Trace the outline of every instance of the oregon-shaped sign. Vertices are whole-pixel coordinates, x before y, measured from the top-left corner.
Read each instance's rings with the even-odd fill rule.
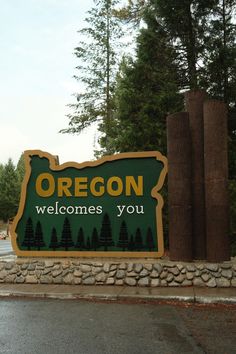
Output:
[[[24,153],[26,170],[22,188],[19,209],[12,225],[11,233],[13,249],[18,256],[73,257],[161,257],[163,253],[163,232],[162,215],[163,199],[160,193],[167,173],[167,160],[160,152],[149,152],[125,153],[110,156],[106,156],[99,160],[81,163],[69,162],[60,165],[57,157],[39,150],[29,150]]]

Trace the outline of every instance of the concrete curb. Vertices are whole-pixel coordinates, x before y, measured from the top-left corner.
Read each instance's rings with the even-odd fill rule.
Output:
[[[113,286],[108,287],[100,286],[82,286],[56,285],[58,286],[45,285],[21,284],[23,285],[0,284],[0,298],[24,298],[47,299],[70,300],[111,301],[111,302],[118,301],[127,302],[125,301],[142,302],[175,302],[197,304],[225,304],[236,305],[236,289],[204,289],[191,287],[189,288],[174,288],[170,289],[164,288],[145,288]]]

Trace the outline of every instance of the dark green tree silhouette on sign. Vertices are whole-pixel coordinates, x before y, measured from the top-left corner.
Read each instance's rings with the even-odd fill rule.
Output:
[[[75,247],[81,250],[85,248],[84,236],[84,232],[82,227],[80,227],[77,238],[77,241]]]
[[[146,238],[146,246],[149,250],[151,252],[154,248],[154,243],[152,231],[150,227],[149,227],[147,231]]]
[[[136,248],[139,252],[143,247],[143,244],[141,232],[140,228],[137,228],[135,236],[135,250]]]
[[[61,247],[62,247],[66,250],[64,251],[68,251],[69,248],[74,246],[74,243],[72,239],[71,232],[70,223],[67,217],[66,217],[64,221],[62,233],[61,243]]]
[[[49,248],[53,249],[54,252],[58,247],[59,249],[60,245],[58,241],[57,234],[57,232],[54,226],[51,233],[51,240],[49,246]]]
[[[135,247],[135,244],[133,235],[131,235],[128,246],[128,250],[130,251],[134,251]]]
[[[39,248],[45,247],[45,243],[43,239],[43,234],[41,224],[39,220],[36,225],[35,233],[34,244],[38,251],[41,249]]]
[[[91,248],[91,244],[89,236],[87,239],[86,248],[88,250],[92,249]]]
[[[31,249],[34,245],[34,233],[32,219],[29,217],[27,220],[25,230],[24,240],[22,244],[22,246],[27,247],[27,250],[31,250]]]
[[[108,250],[108,246],[112,246],[113,245],[112,234],[110,219],[108,214],[106,212],[103,218],[101,230],[100,235],[100,245],[104,247],[104,251],[106,251]]]
[[[118,239],[117,247],[123,248],[122,249],[124,252],[125,250],[128,246],[129,241],[128,240],[128,235],[127,226],[125,221],[122,221],[119,234],[119,241]]]
[[[98,233],[96,228],[94,228],[92,233],[91,248],[95,250],[96,251],[99,246],[99,240]]]

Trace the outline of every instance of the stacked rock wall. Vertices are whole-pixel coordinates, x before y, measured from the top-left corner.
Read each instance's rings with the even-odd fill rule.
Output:
[[[125,261],[96,261],[68,259],[16,259],[12,260],[0,260],[0,283],[28,283],[55,284],[110,285],[144,286],[155,287],[191,286],[212,287],[236,287],[236,259],[231,261],[218,264],[197,262],[189,263],[180,263],[168,261],[150,261],[137,263]]]

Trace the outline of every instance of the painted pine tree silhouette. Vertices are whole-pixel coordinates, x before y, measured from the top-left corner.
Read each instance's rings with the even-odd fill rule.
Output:
[[[92,249],[91,248],[91,244],[89,236],[87,239],[86,248],[88,250]]]
[[[71,232],[70,223],[67,217],[66,217],[64,221],[62,233],[61,242],[61,247],[65,249],[65,251],[68,251],[69,248],[74,246],[74,241],[73,243]]]
[[[154,245],[153,234],[151,228],[149,227],[147,231],[146,238],[146,244],[147,250],[148,248],[150,252],[154,249]]]
[[[39,248],[45,247],[45,243],[43,239],[43,234],[41,224],[39,220],[36,225],[34,241],[34,244],[38,251],[41,249]]]
[[[58,241],[57,234],[57,232],[54,226],[51,233],[51,238],[49,246],[49,248],[53,249],[54,252],[58,247],[59,249],[60,245]]]
[[[81,226],[78,232],[77,241],[75,247],[79,249],[80,250],[84,249],[85,247],[84,236],[84,232],[82,227]]]
[[[128,235],[127,226],[125,221],[122,221],[120,228],[119,237],[118,244],[117,242],[117,247],[123,248],[122,249],[124,252],[127,247],[128,249],[128,242],[129,244]]]
[[[98,233],[96,228],[94,228],[92,234],[91,245],[91,249],[94,249],[96,251],[99,246],[99,240]]]
[[[22,245],[22,246],[27,247],[27,250],[31,250],[31,249],[34,245],[34,236],[33,223],[31,218],[29,217],[27,220],[25,228],[24,239]]]
[[[135,250],[136,248],[139,252],[143,247],[143,244],[141,232],[140,228],[137,228],[135,236]]]
[[[100,245],[104,247],[104,251],[107,251],[109,246],[111,246],[114,244],[112,238],[112,233],[110,219],[108,214],[106,212],[103,218],[102,225],[100,233],[100,239],[99,241]]]
[[[135,244],[133,235],[131,235],[128,246],[129,251],[134,251],[135,247]]]

